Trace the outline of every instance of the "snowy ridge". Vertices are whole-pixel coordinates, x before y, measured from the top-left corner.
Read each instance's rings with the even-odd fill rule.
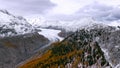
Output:
[[[120,26],[120,20],[115,20],[117,21],[113,21],[108,24],[108,25],[113,26],[117,26],[115,27]]]
[[[5,37],[17,35],[28,33],[34,32],[34,28],[22,17],[18,16],[15,16],[11,14],[5,10],[0,10],[0,37]]]
[[[32,16],[26,18],[28,22],[34,26],[35,27],[41,26],[40,25],[40,24],[46,21],[44,17]]]
[[[37,27],[41,27],[45,28],[50,27],[64,29],[67,31],[75,31],[79,29],[84,29],[82,28],[89,29],[96,28],[99,27],[97,28],[102,27],[107,27],[107,25],[102,23],[102,22],[95,21],[94,19],[90,18],[84,18],[77,20],[73,21],[75,20],[71,21],[53,21],[45,20],[44,18],[44,20],[41,18],[42,19],[38,18],[34,18],[32,19],[28,19],[28,20],[31,24],[35,24],[33,25]]]

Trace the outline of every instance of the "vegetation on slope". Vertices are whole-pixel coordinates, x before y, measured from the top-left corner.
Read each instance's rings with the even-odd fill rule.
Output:
[[[49,50],[39,58],[35,58],[35,59],[28,62],[19,68],[59,68],[57,67],[63,68],[67,68],[72,67],[70,68],[75,68],[79,67],[84,68],[96,66],[97,68],[101,68],[101,67],[103,68],[109,66],[109,64],[105,59],[103,53],[100,48],[98,43],[92,40],[92,35],[87,32],[89,31],[82,30],[78,32],[77,32],[74,34],[65,39],[64,41],[55,43],[51,45],[53,47]]]

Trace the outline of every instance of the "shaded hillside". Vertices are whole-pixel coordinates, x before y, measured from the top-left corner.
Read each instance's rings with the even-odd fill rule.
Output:
[[[0,68],[15,68],[16,65],[23,61],[24,61],[32,56],[37,53],[36,50],[37,50],[45,45],[49,43],[48,39],[46,39],[46,38],[42,36],[37,33],[30,33],[28,34],[22,35],[10,37],[7,37],[0,39]]]
[[[55,43],[50,46],[52,46],[50,50],[49,50],[44,54],[40,57],[39,58],[35,58],[35,59],[28,62],[19,68],[59,68],[57,67],[64,68],[107,68],[105,67],[111,68],[111,66],[109,62],[107,61],[108,59],[107,60],[108,55],[105,59],[105,54],[102,50],[104,49],[102,48],[108,49],[110,48],[105,48],[105,46],[102,46],[106,44],[106,47],[108,43],[103,42],[105,41],[110,42],[112,41],[102,40],[104,39],[108,36],[110,35],[108,34],[113,34],[119,31],[120,30],[116,31],[117,30],[113,27],[105,27],[103,28],[98,28],[87,30],[83,30],[85,29],[77,31],[73,34],[66,38],[61,42]],[[111,38],[111,37],[115,39],[116,37],[114,36],[109,37]],[[115,57],[110,60],[112,60],[116,59]],[[113,40],[111,40],[114,42],[117,42]],[[116,65],[118,64],[120,63],[116,63]],[[107,36],[105,37],[102,36]],[[116,55],[118,54],[113,54]],[[117,59],[119,58],[118,56]],[[119,44],[118,42],[117,44]]]

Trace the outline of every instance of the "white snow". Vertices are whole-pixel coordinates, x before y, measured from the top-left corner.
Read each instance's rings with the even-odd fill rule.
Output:
[[[110,64],[113,68],[113,66],[112,64],[109,60],[110,58],[108,50],[104,48],[101,48],[104,53],[104,55],[106,59]]]
[[[102,25],[102,27],[107,26],[101,22],[97,21],[93,20],[95,19],[89,18],[82,18],[78,20],[68,21],[55,21],[51,20],[53,21],[49,20],[47,20],[40,18],[42,19],[38,18],[34,18],[32,19],[28,19],[29,22],[33,24],[34,24],[35,27],[41,27],[45,28],[48,27],[53,27],[57,28],[64,29],[67,31],[73,31],[73,32],[77,30],[77,29],[81,29],[86,28],[86,29],[91,28],[95,28],[91,26],[97,25],[100,25],[100,28]],[[98,26],[98,27],[99,27],[99,26]]]
[[[43,29],[41,28],[42,31],[38,33],[44,36],[49,39],[49,40],[54,42],[59,40],[62,41],[64,39],[62,37],[58,36],[58,33],[62,32],[60,30],[48,29]]]
[[[34,32],[34,28],[22,17],[18,16],[15,16],[11,14],[5,10],[4,12],[4,10],[0,10],[0,37],[5,37],[17,35],[28,33]]]
[[[120,63],[115,66],[115,64],[114,66],[110,60],[109,51],[107,49],[103,48],[101,48],[104,53],[104,55],[106,59],[112,67],[113,68],[120,68]]]
[[[12,17],[4,13],[0,12],[0,21],[5,22],[9,22],[10,20],[11,18],[12,20]]]
[[[114,67],[116,68],[120,68],[120,62],[119,64]]]
[[[45,18],[41,16],[35,16],[37,15],[33,16],[26,17],[27,21],[35,27],[39,26],[41,23],[41,22],[45,22],[47,20]]]
[[[107,25],[114,26],[120,26],[120,20],[115,20],[117,21],[112,21]]]

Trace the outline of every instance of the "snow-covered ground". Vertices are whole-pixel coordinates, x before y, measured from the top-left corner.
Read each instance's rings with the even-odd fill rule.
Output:
[[[54,42],[59,40],[60,41],[64,40],[63,39],[62,37],[58,36],[58,33],[62,32],[60,31],[62,30],[49,29],[45,29],[41,28],[42,31],[38,33],[44,36],[50,40],[50,41]]]
[[[0,10],[0,37],[6,37],[18,35],[28,33],[34,32],[34,28],[31,26],[32,25],[28,23],[25,18],[24,18],[20,16],[15,16],[9,13],[8,11],[4,10]]]

